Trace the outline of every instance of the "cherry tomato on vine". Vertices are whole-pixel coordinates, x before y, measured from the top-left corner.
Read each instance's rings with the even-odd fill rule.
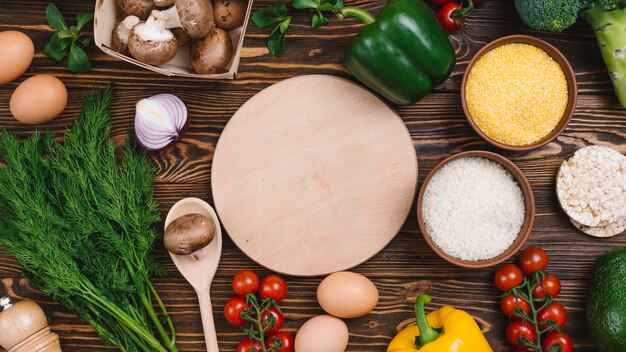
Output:
[[[563,305],[558,302],[554,301],[547,307],[539,311],[537,315],[539,326],[544,329],[550,326],[546,322],[550,320],[554,321],[558,326],[559,328],[564,326],[567,321],[568,315],[567,311]]]
[[[232,288],[236,295],[243,297],[249,293],[255,293],[258,291],[260,283],[257,275],[253,271],[249,270],[242,270],[237,273],[233,278],[232,283]]]
[[[456,0],[431,0],[431,2],[437,5],[444,5],[448,3],[454,2]]]
[[[524,276],[520,268],[515,265],[511,264],[505,264],[496,271],[495,278],[495,284],[501,291],[505,292],[510,290],[522,284]]]
[[[241,312],[250,306],[246,304],[246,299],[241,297],[233,297],[228,301],[224,307],[224,315],[227,321],[231,324],[237,326],[241,326],[247,321],[241,317]]]
[[[518,296],[517,298],[512,293],[502,298],[500,303],[502,312],[508,317],[516,319],[520,319],[520,317],[515,314],[516,308],[520,308],[527,314],[529,314],[531,310],[530,305],[525,300]]]
[[[260,344],[257,340],[253,340],[247,337],[246,336],[238,345],[237,352],[263,351],[261,350],[263,350]]]
[[[260,286],[259,293],[261,299],[273,298],[276,302],[280,302],[286,297],[288,289],[286,283],[284,279],[277,275],[272,274],[268,276],[263,279]]]
[[[523,349],[524,345],[521,343],[521,339],[525,338],[531,342],[531,343],[535,343],[537,338],[535,327],[529,323],[523,320],[514,320],[507,325],[506,332],[506,336],[509,343],[514,346]]]
[[[282,343],[282,347],[275,352],[294,352],[294,340],[291,334],[284,332],[277,332],[277,333],[269,337],[266,346],[269,349],[276,345],[276,340],[278,340]]]
[[[534,298],[542,298],[546,297],[546,293],[550,295],[551,297],[556,298],[560,294],[561,290],[561,285],[559,279],[554,276],[550,274],[551,275],[546,275],[542,281],[543,289],[540,285],[536,285],[533,289],[533,293],[532,294]]]
[[[521,268],[527,275],[531,275],[538,271],[541,271],[546,269],[548,265],[548,256],[546,252],[540,248],[532,246],[534,247],[529,247],[523,250],[519,258],[519,263]]]
[[[550,346],[561,345],[561,352],[573,352],[573,343],[571,337],[567,334],[563,332],[559,332],[555,330],[550,333],[542,339],[542,348],[544,352],[549,352],[556,351],[556,349]]]
[[[451,33],[457,31],[464,22],[465,18],[464,16],[456,17],[462,9],[460,4],[455,2],[451,2],[444,5],[438,12],[436,17],[438,21],[442,27],[446,32]]]
[[[283,314],[275,307],[270,307],[270,308],[262,312],[261,316],[261,320],[262,328],[265,329],[269,324],[269,328],[266,330],[265,335],[272,335],[278,332],[282,327],[284,320]],[[273,317],[274,323],[270,325],[270,313]]]

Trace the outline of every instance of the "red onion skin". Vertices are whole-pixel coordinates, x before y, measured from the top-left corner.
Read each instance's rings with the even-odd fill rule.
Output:
[[[146,99],[151,99],[155,101],[159,101],[167,103],[172,103],[173,107],[177,104],[182,103],[182,105],[185,110],[185,121],[183,125],[179,130],[177,137],[170,140],[170,142],[162,147],[157,148],[153,148],[145,144],[142,140],[142,138],[150,138],[145,136],[145,134],[149,134],[149,132],[141,128],[137,128],[137,123],[135,120],[135,135],[138,145],[143,149],[151,153],[155,153],[163,151],[168,149],[182,138],[186,132],[188,128],[189,124],[189,120],[188,111],[184,103],[180,98],[170,94],[159,94],[152,96]],[[180,102],[176,101],[177,98]]]

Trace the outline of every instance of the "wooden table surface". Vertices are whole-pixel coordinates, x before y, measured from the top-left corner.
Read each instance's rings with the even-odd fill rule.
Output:
[[[473,13],[462,30],[450,37],[458,56],[457,66],[449,79],[417,104],[397,108],[411,134],[420,166],[420,183],[437,162],[449,155],[473,149],[495,150],[474,134],[463,114],[459,96],[461,78],[470,58],[484,44],[496,38],[511,34],[531,34],[554,44],[570,61],[578,78],[579,100],[574,118],[559,139],[540,149],[525,153],[497,152],[513,160],[527,176],[534,190],[537,209],[535,226],[527,245],[542,246],[551,255],[549,270],[562,280],[563,290],[559,299],[569,310],[570,318],[565,328],[573,337],[577,351],[593,351],[585,326],[584,313],[593,264],[597,256],[614,247],[626,245],[626,235],[605,239],[591,238],[577,231],[560,209],[555,196],[554,179],[558,166],[577,149],[590,144],[609,145],[626,154],[626,111],[618,104],[592,32],[583,21],[563,33],[543,33],[530,30],[517,18],[512,1],[490,0]],[[87,74],[73,74],[43,54],[42,49],[52,32],[44,20],[46,1],[20,0],[0,0],[0,30],[18,29],[25,32],[34,40],[37,50],[34,62],[26,74],[13,83],[0,86],[0,126],[25,137],[36,129],[19,123],[9,114],[9,97],[16,86],[32,74],[47,73],[57,75],[68,86],[70,101],[62,116],[39,128],[61,133],[79,112],[78,98],[94,86],[103,86],[110,80],[114,81],[116,92],[112,108],[114,136],[123,135],[132,125],[135,102],[156,93],[175,93],[186,102],[191,116],[190,127],[184,139],[168,151],[154,154],[153,159],[159,170],[155,185],[156,195],[164,215],[175,201],[187,196],[198,196],[212,203],[210,188],[212,155],[221,131],[236,109],[261,89],[289,77],[317,73],[352,78],[342,64],[343,50],[362,26],[355,20],[332,20],[331,25],[319,30],[310,30],[310,13],[294,11],[285,55],[278,58],[268,55],[265,45],[266,32],[251,24],[246,35],[238,78],[233,81],[213,81],[164,77],[111,58],[92,46],[88,52],[94,66]],[[374,258],[354,269],[372,279],[380,291],[380,303],[370,315],[347,321],[351,334],[348,351],[384,351],[392,336],[413,318],[412,303],[417,294],[427,292],[434,297],[432,307],[451,305],[468,311],[477,319],[495,351],[510,351],[503,334],[507,320],[499,311],[498,292],[492,282],[495,269],[467,270],[447,264],[429,249],[419,232],[413,210],[405,226],[392,243]],[[32,287],[21,277],[21,268],[13,258],[0,251],[0,294],[9,293],[12,297],[33,299],[42,304],[49,315],[51,328],[59,334],[65,351],[96,351],[113,349],[102,342],[91,327]],[[180,351],[204,351],[204,345],[197,300],[192,289],[176,270],[162,246],[158,244],[154,254],[169,271],[168,277],[154,280],[174,320]],[[248,258],[225,236],[222,260],[212,288],[213,304],[221,351],[234,351],[243,334],[238,329],[228,325],[220,312],[231,295],[230,281],[234,273],[245,268],[256,270],[261,276],[269,273]],[[290,293],[282,306],[286,316],[286,329],[293,333],[309,318],[322,312],[314,296],[320,279],[288,277]],[[93,9],[93,0],[56,0],[57,4],[66,17]],[[384,4],[383,0],[353,2],[377,13]],[[260,0],[254,7],[266,6],[274,0]]]

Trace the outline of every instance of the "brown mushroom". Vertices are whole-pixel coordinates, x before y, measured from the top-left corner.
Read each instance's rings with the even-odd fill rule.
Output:
[[[154,0],[117,0],[118,6],[122,9],[125,14],[129,15],[133,15],[138,17],[143,20],[147,19],[151,12],[155,7]]]
[[[129,55],[128,48],[128,42],[131,29],[141,21],[137,16],[129,15],[116,26],[112,35],[111,44],[112,49],[124,55]]]
[[[226,67],[231,61],[233,54],[233,45],[230,37],[226,31],[220,28],[214,28],[205,38],[195,41],[192,45],[190,54],[192,66],[195,72],[200,74],[215,73],[226,72]]]
[[[128,42],[128,50],[132,57],[144,63],[159,66],[171,60],[176,54],[178,47],[177,40],[171,31],[164,27],[165,17],[158,11],[154,10],[146,22],[135,25],[131,30]]]
[[[189,255],[207,246],[214,238],[216,229],[214,221],[209,217],[199,214],[188,214],[178,218],[168,225],[164,233],[164,244],[167,250],[172,253],[178,255]]]
[[[154,0],[156,7],[161,8],[167,8],[173,5],[174,4],[174,0]]]
[[[167,18],[166,28],[170,29],[175,28],[183,28],[191,38],[197,39],[205,37],[215,26],[213,10],[210,0],[175,0],[174,6],[166,10],[161,11]]]
[[[242,26],[244,22],[247,10],[247,0],[214,0],[214,8],[215,22],[217,27],[222,28],[228,31],[235,29]]]
[[[182,28],[173,28],[171,30],[177,40],[178,46],[181,47],[189,45],[191,43],[192,39]]]

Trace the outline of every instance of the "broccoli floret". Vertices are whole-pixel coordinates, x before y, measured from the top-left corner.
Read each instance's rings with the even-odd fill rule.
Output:
[[[622,8],[626,5],[626,0],[591,0],[586,2],[588,3],[587,7],[594,8],[596,8],[609,11],[617,9]]]
[[[585,0],[515,0],[515,5],[518,13],[525,24],[537,30],[542,30],[558,32],[568,28],[575,23],[581,10],[587,5]],[[597,0],[603,2],[611,2],[611,0]]]

